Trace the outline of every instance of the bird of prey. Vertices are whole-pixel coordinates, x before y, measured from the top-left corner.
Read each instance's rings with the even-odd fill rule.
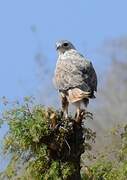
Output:
[[[97,91],[97,78],[96,73],[91,62],[86,59],[83,55],[78,52],[72,43],[66,40],[61,40],[56,43],[56,49],[58,53],[58,58],[55,71],[54,80],[55,85],[59,92],[61,96],[62,105],[62,109],[64,117],[67,118],[68,116],[68,109],[69,103],[76,105],[76,119],[78,122],[78,118],[81,112],[81,104],[84,104],[86,108],[89,102],[89,98],[95,98],[94,92]]]

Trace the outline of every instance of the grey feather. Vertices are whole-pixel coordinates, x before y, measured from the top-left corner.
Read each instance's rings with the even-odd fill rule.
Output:
[[[93,97],[94,95],[94,91],[98,90],[97,89],[97,78],[96,73],[91,62],[87,60],[80,54],[74,49],[69,49],[69,50],[59,54],[58,60],[56,66],[55,75],[54,79],[56,86],[57,89],[61,91],[64,91],[77,87],[84,91],[93,93]]]

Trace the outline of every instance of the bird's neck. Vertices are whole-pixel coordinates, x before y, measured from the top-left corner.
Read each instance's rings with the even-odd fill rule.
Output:
[[[71,59],[69,58],[73,58],[73,55],[74,57],[77,53],[78,52],[74,49],[69,49],[71,50],[68,50],[63,53],[59,52],[58,57],[59,60],[69,59],[67,58]]]

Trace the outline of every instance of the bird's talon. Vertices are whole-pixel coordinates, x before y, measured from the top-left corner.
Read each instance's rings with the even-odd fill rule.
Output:
[[[60,122],[53,128],[51,129],[54,131],[58,130],[61,124],[61,122]]]

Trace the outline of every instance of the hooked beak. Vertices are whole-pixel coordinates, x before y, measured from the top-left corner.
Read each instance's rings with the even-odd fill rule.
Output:
[[[60,43],[56,43],[56,50],[59,50],[61,46],[61,44]]]

